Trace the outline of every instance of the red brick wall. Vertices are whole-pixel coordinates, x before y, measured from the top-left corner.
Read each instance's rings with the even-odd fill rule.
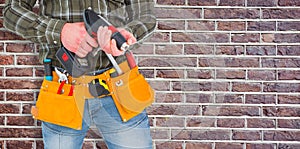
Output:
[[[152,37],[146,41],[144,45],[135,51],[141,70],[156,91],[156,102],[148,108],[155,148],[160,149],[178,148],[187,149],[263,149],[286,148],[295,149],[300,148],[300,93],[300,68],[300,0],[156,0],[157,29]],[[4,29],[0,18],[0,131],[0,147],[5,148],[42,148],[42,143],[40,123],[32,119],[30,113],[30,107],[35,103],[43,74],[42,67],[37,61],[37,49],[36,45],[9,32]],[[99,148],[104,146],[101,137],[92,129],[88,134],[84,148]],[[0,6],[2,11],[4,1],[2,0]]]

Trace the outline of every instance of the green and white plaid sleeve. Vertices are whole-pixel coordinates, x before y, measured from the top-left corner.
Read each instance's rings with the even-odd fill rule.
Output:
[[[4,19],[3,24],[7,29],[21,36],[26,39],[30,40],[37,43],[52,44],[60,46],[61,43],[60,38],[60,33],[63,26],[66,22],[62,20],[55,19],[49,18],[45,16],[35,14],[32,10],[37,0],[6,0],[5,5],[3,12]]]

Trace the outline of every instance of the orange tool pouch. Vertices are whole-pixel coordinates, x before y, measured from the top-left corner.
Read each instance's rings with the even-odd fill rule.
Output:
[[[121,75],[113,78],[110,77],[110,72],[109,70],[99,75],[95,76],[82,76],[78,78],[69,78],[69,82],[75,82],[75,85],[68,84],[64,84],[61,88],[65,91],[61,94],[57,94],[58,89],[61,87],[61,83],[57,82],[58,78],[54,71],[53,76],[53,81],[44,80],[42,84],[36,105],[32,107],[31,112],[34,118],[40,120],[67,127],[79,130],[82,129],[82,115],[83,115],[85,99],[89,99],[94,98],[89,92],[88,83],[95,79],[100,79],[105,80],[108,86],[112,97],[120,115],[123,121],[125,122],[137,115],[142,111],[154,101],[154,91],[144,78],[142,74],[139,73],[137,66],[130,70],[126,61],[118,65],[125,72]],[[68,94],[73,91],[72,95]]]
[[[38,96],[38,101],[37,99],[36,106],[31,107],[31,112],[34,118],[36,119],[55,124],[68,127],[79,130],[82,128],[82,118],[76,103],[75,97],[73,95],[69,95],[69,93],[73,91],[73,86],[69,84],[63,84],[53,80],[54,81],[49,81],[44,79]],[[58,94],[58,89],[61,89],[61,94]],[[53,76],[55,76],[55,72],[54,71]]]
[[[125,122],[142,112],[142,111],[154,101],[154,91],[145,79],[142,74],[139,73],[137,65],[136,67],[128,71],[121,75],[107,80],[107,83],[111,91],[111,95],[122,119]],[[107,73],[109,72],[104,72]]]

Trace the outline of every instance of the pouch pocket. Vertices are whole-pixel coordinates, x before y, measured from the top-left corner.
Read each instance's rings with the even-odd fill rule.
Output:
[[[126,121],[137,115],[142,112],[145,108],[153,103],[154,99],[154,91],[148,83],[143,76],[143,75],[138,72],[138,67],[136,67],[131,70],[125,73],[120,76],[113,78],[112,77],[110,82],[109,80],[109,85],[112,91],[112,96],[116,105],[117,108],[123,121]]]
[[[70,91],[71,85],[65,84],[63,87],[64,93],[60,94],[57,94],[57,90],[60,84],[61,83],[50,81],[44,80],[42,85],[40,91],[37,102],[36,103],[36,108],[35,106],[37,112],[33,113],[32,113],[36,119],[55,124],[75,129],[81,129],[82,122],[82,118],[78,109],[77,106],[74,96],[68,96],[68,92]]]

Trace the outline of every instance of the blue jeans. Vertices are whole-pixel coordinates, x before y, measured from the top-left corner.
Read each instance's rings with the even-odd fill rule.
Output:
[[[147,114],[146,114],[145,110],[140,114],[126,122],[122,122],[122,121],[111,97],[107,96],[108,97],[101,98],[89,99],[85,101],[85,107],[83,119],[82,130],[77,130],[45,122],[42,122],[42,129],[44,144],[44,149],[78,149],[82,148],[84,138],[91,124],[95,124],[95,125],[101,134],[106,144],[109,149],[128,149],[132,148],[139,149],[152,149],[152,139],[150,133],[150,128]]]

